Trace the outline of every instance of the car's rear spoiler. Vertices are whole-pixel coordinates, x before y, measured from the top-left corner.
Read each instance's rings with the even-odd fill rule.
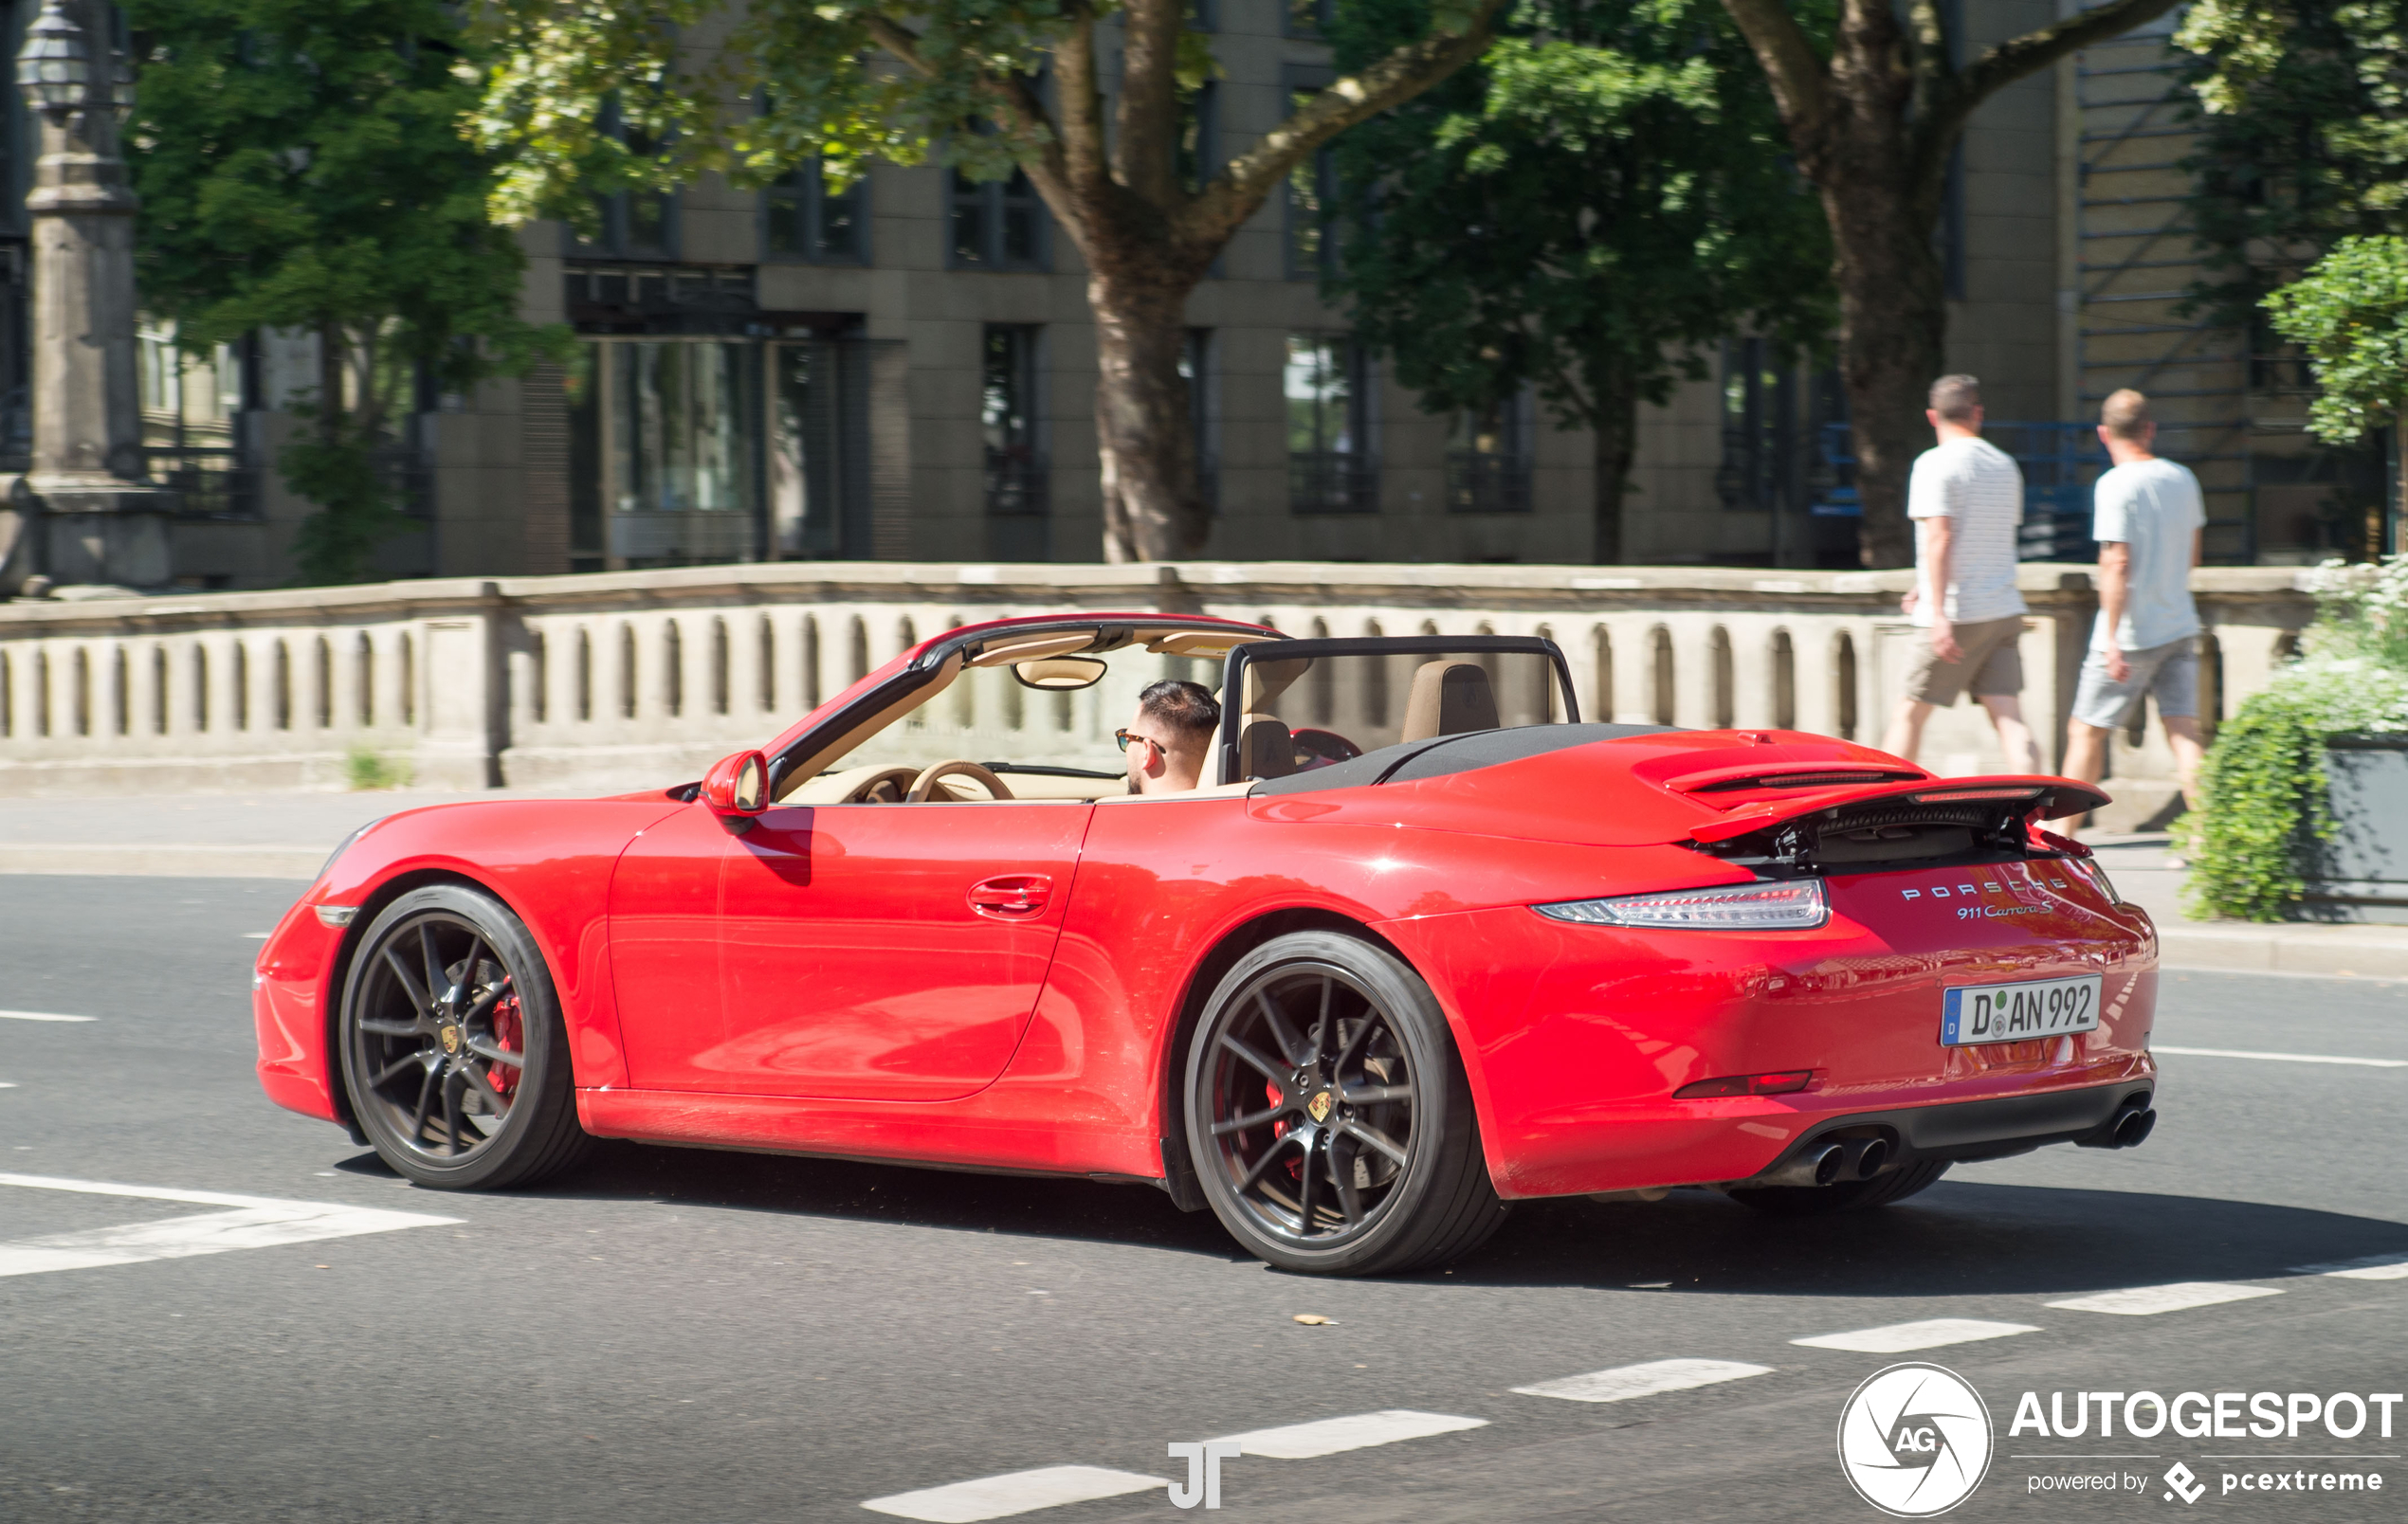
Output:
[[[2063,777],[2033,775],[1927,778],[1903,783],[1841,787],[1749,804],[1691,829],[1690,840],[1705,845],[1723,843],[1812,815],[1886,802],[1931,806],[1979,804],[2011,807],[2028,823],[2080,814],[2110,803],[2110,797],[2095,787]]]

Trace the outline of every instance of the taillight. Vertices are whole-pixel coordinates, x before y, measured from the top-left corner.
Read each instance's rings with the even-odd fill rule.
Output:
[[[2089,881],[2111,903],[2121,904],[2125,902],[2103,867],[2090,858],[2071,858],[2065,862],[2069,870]]]
[[[1531,908],[1547,916],[1575,923],[1655,928],[1756,930],[1809,929],[1822,925],[1829,916],[1821,880],[1802,879],[1536,905]]]
[[[1807,1070],[1717,1078],[1694,1082],[1681,1087],[1674,1092],[1674,1098],[1695,1098],[1779,1095],[1804,1090],[1813,1080],[1813,1071]]]

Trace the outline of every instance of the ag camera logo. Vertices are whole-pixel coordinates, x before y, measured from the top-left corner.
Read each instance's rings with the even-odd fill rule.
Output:
[[[1856,1388],[1844,1406],[1838,1432],[1838,1451],[1844,1473],[1857,1493],[1877,1510],[1896,1517],[1922,1518],[1947,1513],[1972,1494],[1984,1477],[1993,1456],[1994,1437],[1989,1412],[1977,1391],[1954,1371],[1926,1363],[1903,1363],[1879,1370]]]

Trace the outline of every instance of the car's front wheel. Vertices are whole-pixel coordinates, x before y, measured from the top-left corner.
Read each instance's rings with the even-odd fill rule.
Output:
[[[529,1184],[573,1165],[591,1142],[576,1122],[565,1029],[548,970],[531,934],[515,915],[486,895],[454,884],[407,892],[383,910],[364,934],[347,974],[339,1021],[339,1048],[354,1115],[380,1156],[395,1170],[421,1185],[445,1188],[497,1188]]]
[[[1334,933],[1309,932],[1277,937],[1241,958],[1217,986],[1191,1042],[1184,1086],[1188,1145],[1207,1199],[1221,1221],[1249,1250],[1281,1269],[1315,1274],[1361,1275],[1403,1272],[1460,1257],[1493,1234],[1507,1211],[1488,1178],[1465,1071],[1441,1010],[1426,984],[1402,960],[1364,940]]]

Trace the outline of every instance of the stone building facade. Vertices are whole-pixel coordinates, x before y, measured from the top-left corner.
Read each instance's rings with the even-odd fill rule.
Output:
[[[942,169],[881,166],[842,194],[808,169],[765,192],[705,178],[670,197],[618,197],[592,243],[550,223],[525,228],[527,316],[574,326],[579,361],[456,396],[416,396],[391,463],[421,528],[382,549],[389,575],[512,574],[775,559],[1081,561],[1100,554],[1091,332],[1079,257],[1023,183],[972,184]],[[1323,300],[1310,172],[1243,228],[1190,302],[1190,360],[1217,559],[1567,563],[1592,559],[1595,489],[1592,441],[1524,405],[1485,429],[1423,410],[1348,336],[1344,315]],[[1982,376],[1992,419],[2042,425],[2081,418],[2110,380],[2082,370],[2084,167],[2077,64],[2002,91],[1974,119],[1954,175],[1942,242],[1952,291],[1949,365]],[[1647,413],[1624,529],[1625,559],[1654,564],[1843,566],[1854,563],[1837,387],[1827,370],[1776,364],[1742,335],[1708,358],[1714,375]],[[197,489],[176,532],[178,572],[193,587],[255,588],[288,582],[290,535],[305,513],[271,469],[295,394],[314,377],[310,341],[271,335],[206,361],[176,360],[163,334],[146,349],[153,441]],[[1204,10],[1225,70],[1195,109],[1193,150],[1205,161],[1240,150],[1328,73],[1326,47],[1299,30],[1286,0],[1218,0]],[[2051,0],[1988,0],[1961,7],[1974,45],[2052,19]],[[2030,431],[2036,450],[2079,438],[2061,427]],[[2256,560],[2263,547],[2232,539],[2218,559]]]

